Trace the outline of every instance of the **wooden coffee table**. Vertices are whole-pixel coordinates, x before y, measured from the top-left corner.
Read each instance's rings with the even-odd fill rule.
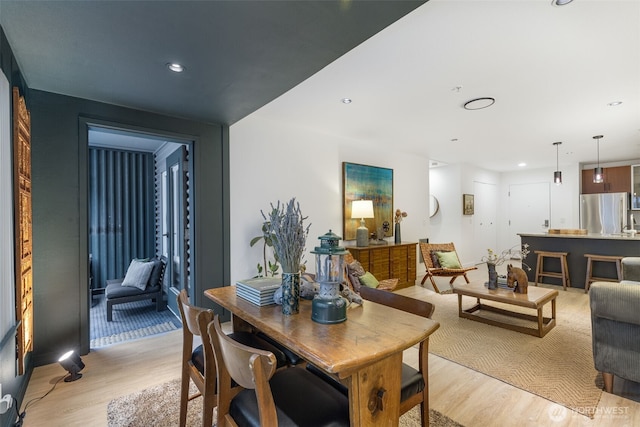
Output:
[[[539,337],[543,337],[556,325],[556,299],[559,291],[545,288],[528,286],[528,294],[515,293],[510,290],[501,288],[490,290],[481,283],[473,283],[453,285],[454,291],[458,295],[459,317],[465,318]],[[488,318],[473,313],[479,310],[489,311],[499,313],[507,317],[529,320],[537,323],[537,327],[533,328]],[[531,315],[491,306],[481,302],[481,300],[495,301],[500,303],[533,309],[537,311],[537,315]],[[473,307],[462,310],[462,296],[476,297],[477,303]],[[543,306],[551,301],[551,317],[543,317]]]

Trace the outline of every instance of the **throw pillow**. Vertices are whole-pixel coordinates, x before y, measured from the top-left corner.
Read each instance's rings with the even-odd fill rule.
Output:
[[[145,290],[151,274],[154,264],[153,262],[142,262],[134,259],[128,267],[127,272],[121,286],[135,287],[141,290]]]
[[[459,262],[456,252],[452,251],[450,252],[436,252],[439,262],[442,268],[451,269],[461,269],[462,267]]]
[[[369,272],[366,272],[365,274],[359,277],[359,279],[360,283],[366,286],[371,288],[375,288],[379,285],[379,281]]]
[[[432,250],[431,249],[430,254],[431,258],[434,268],[441,268],[441,267],[437,254],[438,251]]]
[[[351,274],[357,277],[359,277],[365,274],[365,271],[363,267],[359,261],[355,260],[352,262],[347,264],[348,274]]]
[[[149,261],[153,264],[153,268],[150,274],[148,282],[148,286],[153,287],[158,285],[165,266],[164,265],[163,261],[157,259],[153,259],[155,260]]]

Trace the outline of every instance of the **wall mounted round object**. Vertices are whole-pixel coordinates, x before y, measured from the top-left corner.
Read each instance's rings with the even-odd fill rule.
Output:
[[[476,110],[483,109],[489,107],[495,103],[495,99],[491,97],[482,97],[467,101],[463,106],[467,110]]]
[[[439,203],[436,197],[430,194],[429,199],[429,218],[434,217],[437,213],[439,209]]]

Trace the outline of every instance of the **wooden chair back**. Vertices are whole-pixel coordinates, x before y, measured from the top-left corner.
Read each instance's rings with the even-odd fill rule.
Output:
[[[229,413],[229,407],[232,399],[239,389],[231,389],[231,378],[242,388],[255,390],[259,411],[260,425],[266,427],[277,427],[278,423],[276,409],[270,387],[269,380],[277,370],[277,359],[272,352],[251,347],[242,344],[225,335],[222,329],[217,314],[208,327],[208,333],[216,358],[219,374],[219,390],[218,425],[236,425]]]
[[[181,366],[181,385],[179,426],[184,427],[186,423],[187,408],[188,402],[199,395],[203,395],[203,412],[202,416],[203,426],[211,426],[213,422],[213,410],[217,404],[216,387],[216,368],[215,357],[208,336],[207,325],[215,318],[212,310],[194,306],[190,303],[186,290],[182,290],[177,297],[178,305],[183,325],[183,344]],[[195,366],[192,359],[194,336],[202,336],[202,349],[204,356],[204,374]],[[200,393],[189,397],[189,383],[191,379]]]
[[[367,287],[363,286],[360,290],[360,294],[363,299],[367,300],[391,307],[420,316],[430,319],[436,307],[431,303],[391,292]]]
[[[431,318],[436,307],[431,303],[391,292],[367,287],[363,286],[360,290],[360,294],[362,298],[379,304],[385,305],[426,318]],[[422,392],[412,395],[400,403],[400,414],[404,414],[419,403],[421,406],[421,426],[429,426],[429,403],[428,398],[429,394],[428,379],[428,338],[420,343],[419,350],[419,371],[424,382],[424,388]]]

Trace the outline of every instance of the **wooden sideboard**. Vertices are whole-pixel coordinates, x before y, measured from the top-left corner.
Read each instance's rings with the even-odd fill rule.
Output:
[[[398,278],[398,282],[397,289],[415,285],[416,278],[417,243],[403,243],[396,244],[390,243],[387,245],[375,245],[363,247],[346,247],[353,257],[361,263],[365,270],[370,272],[379,280]]]

